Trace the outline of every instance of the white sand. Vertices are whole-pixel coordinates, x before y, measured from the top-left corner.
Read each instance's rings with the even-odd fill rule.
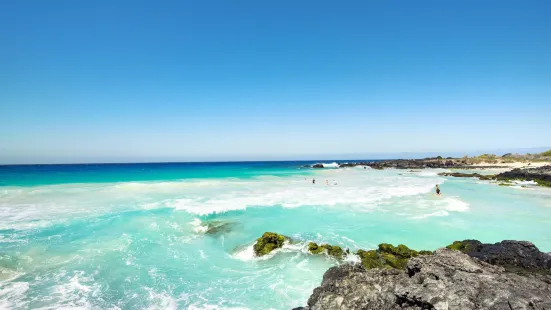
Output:
[[[480,166],[506,166],[510,168],[510,169],[519,168],[535,168],[544,166],[549,165],[551,165],[551,162],[516,162],[512,163],[484,163],[474,164],[473,167]]]
[[[483,170],[490,171],[494,171],[495,173],[499,173],[509,171],[516,168],[535,168],[544,166],[549,165],[551,165],[551,162],[515,162],[511,163],[484,163],[474,164],[472,165],[473,167],[482,166],[488,167],[495,166],[496,168],[486,168]],[[498,168],[499,167],[504,167],[504,166],[508,168]]]

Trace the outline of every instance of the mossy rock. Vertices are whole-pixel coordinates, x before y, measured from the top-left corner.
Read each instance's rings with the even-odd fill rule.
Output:
[[[262,256],[268,254],[272,251],[283,246],[284,243],[288,238],[282,235],[275,233],[269,232],[265,232],[262,237],[258,238],[254,246],[254,251],[257,256]]]
[[[379,255],[376,250],[365,251],[360,249],[357,253],[361,260],[361,264],[367,269],[378,268],[388,268],[390,267],[386,266]]]
[[[408,259],[395,255],[388,253],[382,253],[380,254],[386,265],[390,266],[391,268],[400,269],[405,268],[406,264],[407,266]]]
[[[408,248],[407,246],[403,245],[394,246],[390,244],[383,243],[379,245],[377,250],[363,251],[365,250],[360,250],[356,253],[361,259],[362,265],[367,269],[377,268],[398,269],[403,269],[407,264],[409,258],[418,256],[419,255],[431,255],[432,251],[416,251]]]
[[[401,244],[396,247],[390,244],[382,243],[384,244],[379,244],[379,248],[378,248],[380,253],[386,253],[390,254],[404,258],[409,258],[414,257],[418,255],[418,252],[414,250],[409,249],[408,247],[402,244]]]
[[[327,250],[328,255],[332,256],[336,258],[342,258],[344,254],[344,253],[343,249],[339,246],[324,245],[322,245],[322,247],[324,246],[328,249]]]
[[[510,183],[500,183],[497,185],[502,186],[512,186],[512,184]]]
[[[448,249],[460,251],[465,253],[474,252],[478,252],[480,249],[482,245],[479,241],[475,240],[464,240],[462,241],[455,241],[451,244],[446,247]]]
[[[310,253],[315,254],[321,254],[326,252],[329,255],[339,259],[343,257],[344,253],[344,252],[342,248],[338,246],[334,246],[326,244],[318,245],[318,244],[314,242],[310,242],[308,246],[308,249]]]
[[[314,242],[310,242],[308,246],[308,251],[313,254],[320,254],[324,253],[326,249],[325,248],[320,246],[316,243]]]

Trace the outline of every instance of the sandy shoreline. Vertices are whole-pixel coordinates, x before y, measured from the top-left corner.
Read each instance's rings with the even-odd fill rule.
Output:
[[[551,162],[515,162],[511,163],[483,163],[473,164],[472,166],[474,170],[492,171],[496,173],[501,173],[509,171],[518,168],[538,168],[544,166],[551,165]],[[493,165],[496,168],[492,168]],[[476,168],[480,166],[482,168]],[[503,167],[506,166],[506,168]]]
[[[551,165],[551,162],[515,162],[511,163],[482,163],[474,164],[471,166],[476,167],[484,167],[495,166],[497,170],[498,169],[505,169],[526,168],[536,168],[548,165]],[[509,167],[507,168],[501,168],[505,166]]]

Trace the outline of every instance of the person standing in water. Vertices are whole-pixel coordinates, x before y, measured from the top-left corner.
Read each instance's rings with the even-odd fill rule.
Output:
[[[436,194],[439,196],[441,196],[441,192],[438,185],[436,185]]]
[[[313,179],[312,182],[312,184],[315,184],[315,179]]]

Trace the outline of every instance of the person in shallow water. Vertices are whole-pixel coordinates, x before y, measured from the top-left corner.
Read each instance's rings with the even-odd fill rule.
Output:
[[[441,192],[438,185],[436,185],[436,193],[439,197],[441,194]]]
[[[312,183],[315,184],[315,179],[314,180],[313,178]]]

